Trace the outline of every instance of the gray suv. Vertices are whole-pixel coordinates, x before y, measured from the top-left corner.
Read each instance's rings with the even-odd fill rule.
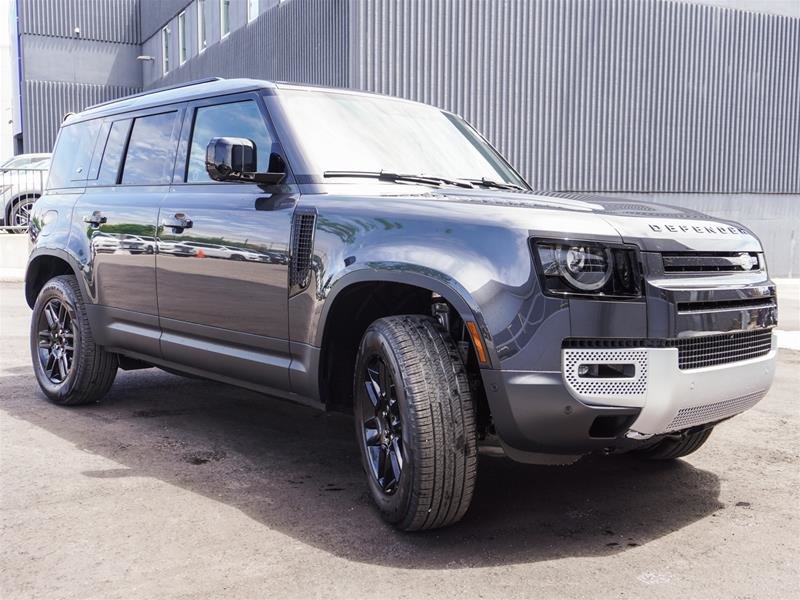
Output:
[[[423,104],[371,94],[250,80],[206,80],[98,105],[67,119],[58,137],[46,192],[34,207],[25,294],[32,309],[31,348],[36,377],[47,398],[63,406],[98,402],[108,391],[118,370],[156,367],[230,383],[322,409],[352,412],[368,488],[384,519],[407,531],[454,524],[466,513],[474,490],[480,446],[526,463],[567,464],[588,453],[633,453],[645,459],[676,459],[699,448],[717,424],[755,405],[770,388],[775,362],[776,299],[758,239],[745,227],[681,208],[585,195],[535,192],[488,142],[459,116]]]

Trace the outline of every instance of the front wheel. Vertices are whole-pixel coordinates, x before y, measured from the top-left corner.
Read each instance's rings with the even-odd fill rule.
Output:
[[[359,349],[355,374],[355,423],[358,442],[371,494],[385,520],[403,530],[411,531],[437,528],[455,523],[462,518],[470,504],[475,484],[477,465],[477,441],[474,408],[464,366],[454,343],[431,317],[413,315],[382,318],[374,322],[366,331]]]
[[[711,434],[713,426],[702,430],[691,432],[679,437],[666,437],[653,444],[632,452],[638,457],[647,460],[673,460],[691,454],[700,448],[707,440]]]
[[[35,303],[31,322],[30,341],[34,373],[41,388],[49,400],[57,404],[66,405],[85,404],[100,401],[113,383],[118,367],[117,356],[96,345],[89,325],[85,308],[77,280],[74,276],[62,275],[49,280],[42,288]]]

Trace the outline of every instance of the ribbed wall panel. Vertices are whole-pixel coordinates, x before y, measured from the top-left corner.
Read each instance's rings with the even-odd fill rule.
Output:
[[[141,40],[139,10],[140,0],[19,0],[20,8],[20,16],[19,25],[20,33],[105,41],[133,44],[139,44]],[[74,32],[75,27],[79,27],[80,34]]]
[[[348,86],[348,44],[349,36],[347,0],[291,0],[269,9],[248,25],[234,30],[223,40],[211,46],[147,87],[155,87],[215,75],[227,77],[249,77],[265,79],[294,81],[314,84],[344,87]],[[161,43],[154,44],[157,35],[144,43],[144,48],[158,57],[155,64],[160,65]]]
[[[515,164],[536,188],[562,190],[800,193],[800,20],[695,4],[654,0],[353,0],[349,86],[425,101],[462,114],[479,129]]]
[[[78,112],[91,105],[142,91],[135,87],[94,85],[64,82],[34,81],[25,81],[23,93],[23,121],[25,128],[25,152],[51,152],[59,128],[64,116],[69,112]]]

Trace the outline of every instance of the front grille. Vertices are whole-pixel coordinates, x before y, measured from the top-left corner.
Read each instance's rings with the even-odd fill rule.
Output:
[[[679,369],[691,369],[711,366],[750,359],[767,354],[771,348],[771,330],[765,329],[687,338],[676,339],[676,345],[679,351]]]
[[[646,348],[677,348],[679,353],[679,368],[683,370],[705,367],[741,361],[765,355],[771,350],[771,328],[686,338],[657,339],[621,338],[566,338],[561,347],[579,349]]]
[[[701,253],[664,252],[662,256],[664,273],[730,272],[759,271],[762,266],[762,261],[758,252],[723,252]]]
[[[680,409],[665,430],[665,432],[671,432],[718,421],[738,414],[752,407],[766,395],[766,389],[757,392],[721,402]]]

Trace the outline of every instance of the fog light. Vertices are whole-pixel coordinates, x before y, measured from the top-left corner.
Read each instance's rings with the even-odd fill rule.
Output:
[[[586,378],[631,378],[635,376],[635,365],[631,364],[580,364],[577,371],[579,377]]]

